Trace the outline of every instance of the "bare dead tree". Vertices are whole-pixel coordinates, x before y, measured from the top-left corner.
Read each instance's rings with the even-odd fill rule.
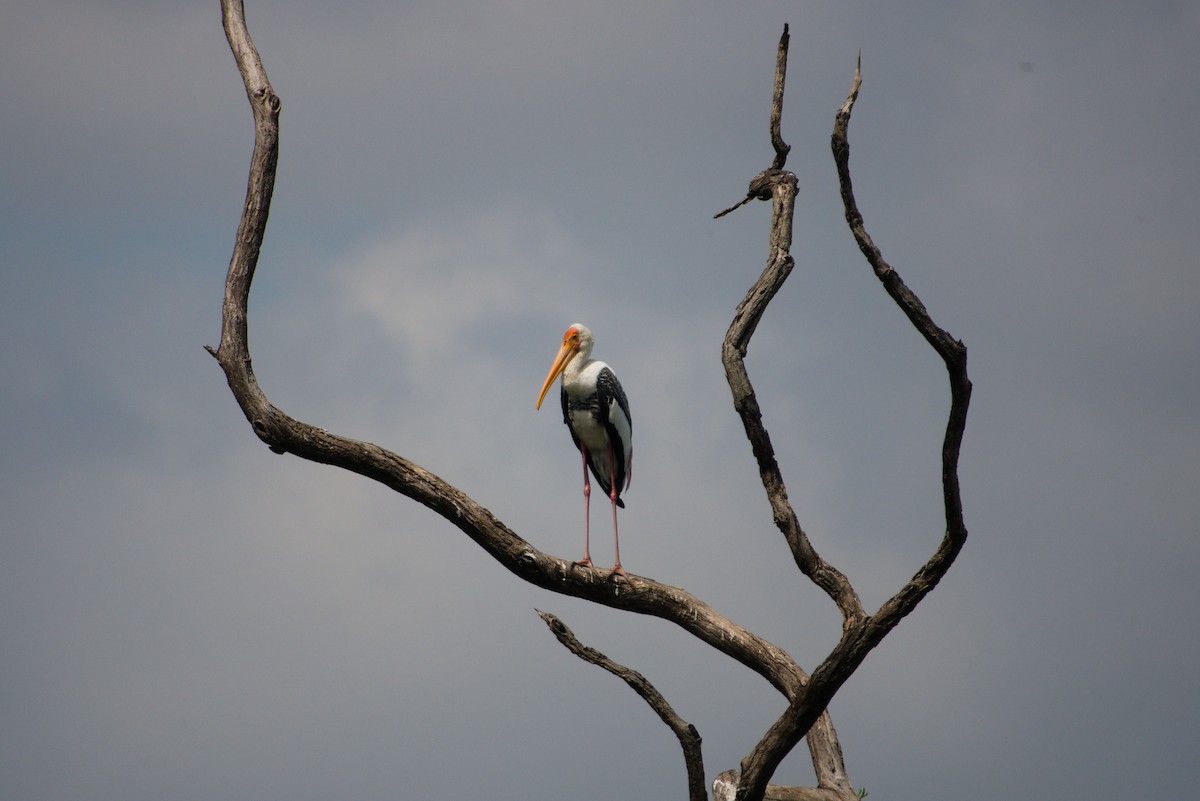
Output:
[[[775,155],[772,166],[752,180],[747,197],[717,217],[756,199],[773,200],[768,265],[738,307],[721,352],[735,407],[743,422],[775,520],[800,570],[830,596],[843,616],[843,634],[836,646],[809,676],[786,651],[733,622],[685,590],[632,574],[617,582],[603,580],[593,571],[570,570],[568,561],[539,551],[451,483],[397,454],[368,442],[345,438],[290,417],[269,401],[255,379],[248,348],[247,301],[265,231],[277,168],[280,104],[246,27],[242,0],[221,0],[223,25],[254,115],[255,137],[245,202],[226,279],[220,346],[208,349],[224,370],[230,389],[256,435],[274,451],[346,469],[379,482],[433,510],[462,531],[511,573],[539,587],[621,610],[663,618],[759,674],[784,696],[788,707],[741,762],[740,769],[720,774],[712,786],[715,798],[844,801],[857,797],[846,773],[838,740],[826,709],[831,698],[882,638],[930,592],[953,562],[966,539],[957,475],[957,462],[971,386],[966,374],[966,348],[934,324],[922,304],[883,258],[865,230],[851,190],[846,131],[861,80],[857,66],[852,91],[836,116],[833,145],[847,220],[862,251],[887,292],[946,363],[950,377],[952,405],[943,447],[943,481],[947,531],[937,551],[902,589],[873,614],[867,614],[848,578],[818,555],[788,501],[784,482],[743,360],[757,324],[794,264],[790,251],[796,178],[784,168],[789,147],[780,134],[788,42],[787,26],[779,43],[770,129]],[[689,799],[700,801],[706,797],[700,734],[670,706],[645,677],[579,642],[557,616],[539,612],[559,641],[577,655],[614,673],[644,698],[679,739],[687,768]],[[778,787],[767,784],[780,762],[806,735],[817,781],[816,787]]]

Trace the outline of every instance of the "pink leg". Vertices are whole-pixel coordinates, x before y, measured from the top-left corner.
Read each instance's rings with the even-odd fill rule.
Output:
[[[619,540],[617,524],[617,507],[616,502],[618,495],[618,488],[615,481],[616,477],[614,453],[610,442],[609,448],[610,474],[611,479],[610,498],[612,513],[614,533],[615,562],[611,575],[626,575],[621,563],[619,551]]]
[[[590,515],[589,511],[590,503],[590,490],[591,492],[586,450],[581,443],[580,450],[582,461],[584,485],[583,491],[585,506],[585,545],[584,554],[582,558],[573,563],[573,565],[592,566],[590,555],[589,541],[590,535]]]

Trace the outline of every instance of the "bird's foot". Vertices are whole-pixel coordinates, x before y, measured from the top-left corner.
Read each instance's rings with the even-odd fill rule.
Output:
[[[622,579],[628,581],[628,577],[621,564],[618,561],[613,567],[605,580],[613,580],[618,576]]]
[[[578,560],[573,561],[569,564],[569,568],[572,570],[577,567],[585,567],[594,569],[590,556],[585,554],[585,556]]]

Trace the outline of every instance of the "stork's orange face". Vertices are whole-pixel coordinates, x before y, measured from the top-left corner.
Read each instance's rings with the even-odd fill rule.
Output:
[[[572,358],[580,351],[580,333],[575,326],[570,326],[564,334],[561,347],[552,365],[545,381],[540,391],[535,408],[539,409],[543,400],[553,383],[563,371]]]

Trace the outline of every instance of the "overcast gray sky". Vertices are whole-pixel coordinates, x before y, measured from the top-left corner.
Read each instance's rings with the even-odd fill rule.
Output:
[[[1186,798],[1200,779],[1197,490],[1200,483],[1200,268],[1195,254],[1200,6],[1183,2],[426,2],[248,0],[249,25],[283,105],[280,177],[252,302],[251,341],[258,376],[273,402],[305,421],[396,450],[457,484],[541,549],[572,559],[581,549],[578,461],[555,408],[534,412],[534,398],[568,322],[585,321],[630,395],[638,464],[621,523],[626,568],[686,588],[813,667],[838,637],[837,609],[798,575],[772,522],[719,365],[719,344],[734,307],[766,261],[767,203],[712,220],[770,160],[767,124],[775,45],[785,21],[793,28],[784,131],[799,180],[793,274],[758,330],[748,361],[795,506],[818,550],[851,577],[872,610],[916,570],[941,538],[938,452],[949,398],[942,366],[880,289],[843,223],[827,138],[861,47],[865,82],[850,130],[855,186],[870,232],[940,323],[968,344],[975,392],[960,466],[970,541],[944,583],[872,655],[831,706],[852,780],[879,799]],[[242,200],[253,133],[249,109],[212,2],[18,0],[0,24],[0,471],[0,798],[36,801],[684,798],[685,775],[675,738],[622,683],[562,650],[533,611],[556,611],[584,641],[644,673],[704,736],[709,774],[735,766],[783,707],[761,679],[660,621],[621,614],[524,586],[438,517],[366,480],[269,452],[250,432],[204,344],[217,344],[222,284]],[[777,781],[812,781],[802,749],[781,766]],[[593,555],[611,559],[606,509],[599,507]]]

